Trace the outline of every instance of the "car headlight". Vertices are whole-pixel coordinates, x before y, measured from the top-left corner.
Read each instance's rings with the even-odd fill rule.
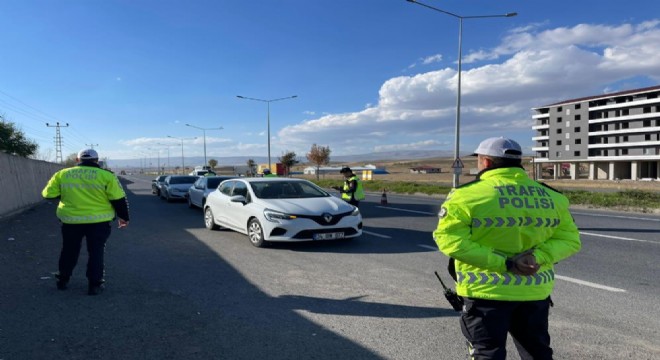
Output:
[[[351,214],[351,216],[356,216],[360,215],[360,212],[358,208],[356,207],[355,207]]]
[[[275,222],[277,222],[277,220],[291,220],[296,218],[296,216],[294,215],[288,214],[281,212],[269,209],[265,209],[264,212],[264,216],[267,220]]]

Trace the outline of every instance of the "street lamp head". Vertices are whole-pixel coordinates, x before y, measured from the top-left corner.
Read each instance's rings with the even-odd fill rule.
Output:
[[[514,17],[518,15],[518,13],[516,12],[511,12],[513,13],[508,13],[504,16],[509,17]]]

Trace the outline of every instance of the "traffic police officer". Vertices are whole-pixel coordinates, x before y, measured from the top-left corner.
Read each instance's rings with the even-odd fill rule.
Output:
[[[104,290],[104,256],[105,244],[111,232],[111,223],[117,216],[120,229],[126,227],[129,222],[128,205],[124,191],[116,176],[112,172],[99,168],[97,152],[91,148],[79,151],[77,158],[79,162],[77,166],[61,170],[54,174],[42,192],[43,197],[49,199],[60,198],[56,213],[62,224],[63,243],[59,260],[59,272],[56,276],[58,289],[65,291],[79,256],[82,241],[85,237],[88,254],[88,259],[86,275],[88,279],[88,295],[98,295]]]
[[[451,191],[439,212],[439,222],[433,236],[441,252],[450,257],[449,269],[456,282],[457,293],[463,298],[464,304],[460,322],[463,334],[466,338],[471,359],[505,359],[507,332],[511,335],[522,359],[552,359],[548,321],[550,297],[554,284],[554,264],[578,252],[581,247],[578,230],[568,209],[569,203],[566,197],[557,191],[529,178],[521,164],[522,152],[519,144],[506,137],[484,139],[475,152],[480,172],[475,180]]]
[[[354,207],[359,207],[359,201],[366,199],[362,184],[358,176],[355,175],[349,167],[343,167],[339,172],[346,178],[342,187],[336,186],[332,188],[341,193],[341,198],[350,204],[356,206]]]

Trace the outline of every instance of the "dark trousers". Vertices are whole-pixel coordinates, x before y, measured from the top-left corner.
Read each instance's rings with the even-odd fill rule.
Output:
[[[467,340],[471,359],[479,360],[486,359],[506,359],[506,348],[507,332],[511,335],[522,360],[552,359],[553,352],[550,346],[550,336],[548,330],[548,321],[550,302],[550,298],[538,301],[500,301],[468,298],[464,298],[465,306],[460,319],[462,332]]]
[[[60,277],[67,279],[70,277],[77,263],[81,247],[82,239],[86,238],[86,245],[88,253],[88,258],[86,275],[90,284],[96,285],[103,282],[104,270],[104,256],[105,244],[111,233],[111,222],[100,222],[102,223],[84,224],[62,224],[62,228],[63,244],[59,260],[59,269]]]

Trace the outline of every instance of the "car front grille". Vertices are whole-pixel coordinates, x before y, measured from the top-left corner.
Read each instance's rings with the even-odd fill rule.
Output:
[[[340,220],[346,216],[351,216],[349,215],[353,212],[351,211],[348,212],[334,215],[330,214],[331,219],[328,223],[323,215],[294,215],[298,218],[310,219],[314,221],[318,224],[322,226],[333,226],[337,224]]]

